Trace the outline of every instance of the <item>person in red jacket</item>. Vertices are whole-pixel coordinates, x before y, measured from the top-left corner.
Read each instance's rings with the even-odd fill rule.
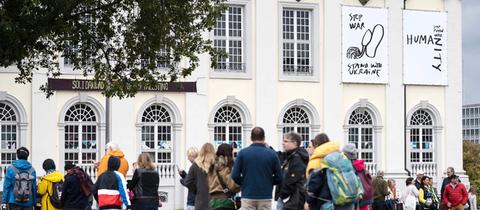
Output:
[[[450,177],[451,180],[450,184],[447,185],[444,192],[442,196],[442,203],[447,206],[450,210],[462,210],[464,209],[464,205],[467,203],[468,199],[468,195],[467,191],[465,187],[462,183],[458,182],[458,178],[455,174]]]

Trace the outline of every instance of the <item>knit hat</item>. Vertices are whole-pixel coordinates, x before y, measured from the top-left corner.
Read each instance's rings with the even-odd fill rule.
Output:
[[[56,168],[54,161],[51,159],[47,159],[43,162],[42,167],[45,171],[53,170],[57,169]]]
[[[343,147],[342,151],[348,159],[353,160],[357,159],[358,157],[357,158],[358,151],[355,145],[353,144],[347,144]]]

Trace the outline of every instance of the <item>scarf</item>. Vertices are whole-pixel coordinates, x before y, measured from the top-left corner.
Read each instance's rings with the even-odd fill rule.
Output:
[[[75,166],[67,172],[67,176],[68,175],[76,176],[80,181],[80,186],[82,191],[86,196],[90,196],[92,192],[91,186],[93,185],[93,184],[91,180],[85,172],[80,167],[76,166]]]

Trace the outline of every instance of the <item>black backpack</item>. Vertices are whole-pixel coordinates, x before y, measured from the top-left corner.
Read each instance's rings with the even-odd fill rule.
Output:
[[[33,181],[35,178],[32,174],[34,170],[35,169],[31,168],[27,171],[20,172],[15,166],[12,166],[13,171],[15,172],[14,183],[14,187],[13,191],[14,197],[16,202],[20,203],[24,203],[29,201],[32,193],[33,188],[32,187]]]
[[[52,192],[51,196],[49,193],[49,199],[52,206],[58,209],[59,209],[63,208],[63,204],[61,201],[62,192],[63,186],[63,181],[58,181],[60,182],[52,182]]]

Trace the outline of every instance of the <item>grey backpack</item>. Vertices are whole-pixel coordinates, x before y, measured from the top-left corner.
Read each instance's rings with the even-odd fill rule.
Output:
[[[19,171],[16,167],[12,166],[12,168],[15,173],[15,179],[13,192],[14,196],[16,202],[22,203],[27,202],[29,201],[32,193],[32,189],[33,181],[36,178],[32,176],[33,170],[33,168],[30,168],[27,172],[23,171],[23,172]]]

